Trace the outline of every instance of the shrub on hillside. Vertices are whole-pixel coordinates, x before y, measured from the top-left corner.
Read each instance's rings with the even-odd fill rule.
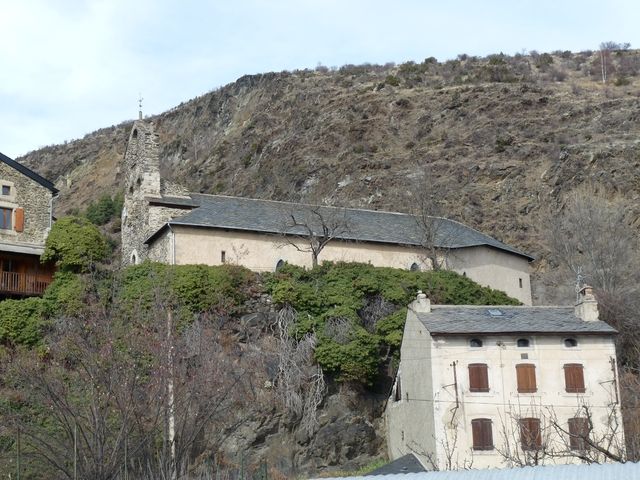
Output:
[[[33,346],[37,344],[41,341],[43,333],[46,323],[44,319],[45,309],[45,302],[39,298],[29,298],[22,300],[5,300],[0,302],[0,344]]]
[[[120,216],[122,210],[124,199],[122,193],[118,193],[114,198],[107,194],[103,195],[97,202],[91,202],[86,210],[85,216],[90,222],[96,225],[103,225],[109,222],[112,218]]]
[[[401,343],[407,305],[414,299],[417,290],[424,290],[434,303],[445,304],[500,304],[513,305],[519,303],[505,294],[479,285],[467,278],[450,271],[434,271],[422,272],[376,267],[367,264],[326,262],[311,271],[287,264],[275,274],[265,274],[265,285],[277,305],[291,305],[298,313],[296,335],[303,335],[312,331],[317,335],[316,359],[325,371],[333,373],[341,380],[356,380],[366,384],[373,383],[386,357],[397,355]],[[382,357],[380,352],[386,352]]]
[[[59,269],[64,271],[83,272],[89,271],[97,262],[101,262],[107,259],[111,250],[109,244],[97,227],[84,218],[69,216],[55,222],[48,236],[41,259],[44,262],[51,261],[55,262]]]

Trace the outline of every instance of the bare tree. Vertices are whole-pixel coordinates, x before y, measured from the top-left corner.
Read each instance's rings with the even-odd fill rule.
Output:
[[[450,228],[450,222],[444,217],[445,213],[444,188],[442,184],[436,180],[430,168],[424,167],[423,175],[414,184],[412,191],[414,202],[413,212],[417,225],[420,237],[419,241],[424,254],[424,260],[431,269],[438,270],[447,267],[447,261],[450,251],[447,247],[455,238],[455,230]]]
[[[282,237],[286,245],[290,245],[299,251],[311,254],[313,267],[317,267],[319,255],[329,242],[346,234],[350,231],[345,209],[332,207],[307,206],[287,213],[281,229]]]
[[[276,390],[281,403],[287,412],[291,414],[299,420],[301,428],[309,435],[313,434],[317,427],[317,410],[323,400],[326,388],[322,368],[314,362],[314,351],[316,343],[315,333],[305,334],[301,339],[296,339],[291,335],[297,315],[294,309],[286,305],[278,314],[277,319],[278,351],[278,373],[276,379]]]

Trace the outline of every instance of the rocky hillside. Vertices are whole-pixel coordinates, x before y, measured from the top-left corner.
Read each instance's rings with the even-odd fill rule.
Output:
[[[245,76],[224,87],[184,103],[151,119],[156,123],[162,145],[162,166],[165,176],[198,191],[411,212],[418,188],[434,188],[444,200],[448,216],[466,223],[544,259],[544,214],[558,212],[567,193],[584,182],[592,182],[606,194],[628,200],[628,220],[635,225],[639,223],[640,120],[640,51],[614,50],[605,53],[609,76],[606,83],[602,83],[599,52],[538,54],[477,58],[464,55],[440,64],[433,57],[422,62],[380,66],[368,65]],[[80,140],[35,151],[19,159],[55,182],[61,189],[59,213],[71,210],[102,194],[119,189],[119,168],[130,126],[127,122],[89,134]],[[544,271],[544,260],[535,267]],[[537,301],[545,301],[543,289]]]

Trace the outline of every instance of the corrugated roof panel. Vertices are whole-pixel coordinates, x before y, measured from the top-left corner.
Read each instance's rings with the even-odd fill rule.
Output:
[[[361,480],[368,477],[377,480],[640,480],[640,464],[628,462],[624,464],[618,463],[583,465],[542,466],[518,468],[452,471],[427,472],[368,476],[350,477],[343,477],[339,479],[321,479],[325,480]]]

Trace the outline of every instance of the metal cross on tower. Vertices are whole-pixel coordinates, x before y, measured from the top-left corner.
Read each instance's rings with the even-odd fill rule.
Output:
[[[143,119],[142,108],[143,96],[142,98],[141,93],[139,93],[138,105],[139,107],[139,120],[141,120]]]

